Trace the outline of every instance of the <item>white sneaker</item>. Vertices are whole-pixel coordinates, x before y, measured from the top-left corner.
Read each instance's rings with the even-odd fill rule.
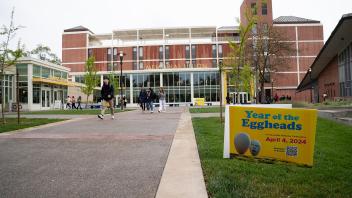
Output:
[[[110,118],[113,120],[116,118],[113,116]]]
[[[104,115],[100,114],[99,113],[98,118],[100,118],[102,121],[104,119]]]

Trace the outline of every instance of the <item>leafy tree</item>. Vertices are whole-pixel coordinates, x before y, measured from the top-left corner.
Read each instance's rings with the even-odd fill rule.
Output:
[[[81,87],[82,92],[87,95],[86,108],[88,107],[88,100],[89,96],[93,94],[93,92],[99,81],[100,80],[98,75],[97,74],[97,70],[95,66],[95,58],[93,57],[89,57],[86,62],[85,67],[84,82],[84,86]]]
[[[28,52],[27,53],[28,56],[33,56],[39,59],[43,60],[56,64],[60,65],[61,63],[61,61],[56,54],[52,52],[50,48],[47,46],[42,45],[44,44],[38,44],[36,48]]]
[[[247,58],[249,64],[253,66],[257,80],[258,80],[257,87],[260,87],[260,91],[257,98],[261,97],[260,98],[262,102],[266,101],[264,87],[265,87],[265,83],[269,83],[267,77],[275,72],[280,67],[288,67],[288,59],[284,57],[292,54],[295,50],[290,42],[281,42],[287,40],[282,32],[270,25],[266,27],[258,23],[256,30],[254,35],[253,33],[252,39],[247,42],[248,46],[246,49],[248,57]]]
[[[256,18],[246,14],[246,23],[241,23],[238,19],[239,25],[239,30],[240,34],[239,38],[239,42],[235,42],[229,41],[231,50],[230,55],[230,59],[225,63],[227,68],[229,68],[231,73],[232,78],[229,79],[230,83],[234,85],[236,92],[250,92],[250,88],[251,82],[253,78],[253,71],[248,62],[247,57],[247,43],[252,29],[256,22]],[[239,98],[235,101],[240,102]],[[239,93],[237,96],[239,97]]]
[[[4,106],[5,100],[4,79],[5,73],[5,69],[9,67],[14,66],[17,62],[19,58],[23,56],[23,49],[20,42],[18,42],[18,44],[17,49],[13,50],[9,49],[10,41],[15,37],[16,33],[19,29],[24,28],[21,26],[16,26],[14,23],[14,8],[11,13],[10,23],[9,26],[3,25],[0,29],[0,36],[4,38],[0,45],[0,74],[1,86],[2,100],[1,104],[2,114],[2,121],[5,125],[6,122],[4,112],[5,104]]]

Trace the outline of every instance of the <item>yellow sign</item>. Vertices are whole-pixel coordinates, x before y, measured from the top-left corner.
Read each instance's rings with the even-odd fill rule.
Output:
[[[228,157],[243,156],[278,160],[311,166],[313,165],[313,157],[314,151],[317,114],[317,110],[297,109],[273,108],[267,108],[248,106],[249,107],[233,106],[228,106],[227,112],[225,132],[224,157],[228,154]]]
[[[194,98],[194,105],[197,106],[204,106],[205,104],[205,99],[203,98]]]

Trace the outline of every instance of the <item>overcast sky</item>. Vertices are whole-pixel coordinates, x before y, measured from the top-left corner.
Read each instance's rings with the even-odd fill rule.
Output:
[[[239,16],[241,0],[175,0],[171,1],[165,0],[101,0],[97,1],[87,0],[0,0],[0,25],[8,24],[12,7],[15,7],[15,23],[26,27],[18,32],[17,37],[11,42],[16,43],[19,38],[25,43],[27,49],[31,49],[40,43],[47,45],[61,58],[61,37],[63,30],[69,28],[80,25],[87,27],[95,33],[105,33],[110,32],[114,29],[161,27],[194,26],[206,26],[210,25],[221,26],[237,25],[236,20]],[[324,38],[327,39],[343,14],[348,13],[352,13],[352,0],[273,0],[273,11],[274,17],[293,15],[309,19],[320,20],[324,26]]]

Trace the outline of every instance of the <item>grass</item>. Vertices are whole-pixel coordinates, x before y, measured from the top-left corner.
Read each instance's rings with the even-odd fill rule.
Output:
[[[231,160],[222,158],[223,152],[223,127],[218,118],[194,118],[193,121],[200,157],[209,197],[352,197],[352,148],[351,144],[352,136],[352,127],[327,120],[319,118],[317,128],[314,161],[314,166],[311,168],[300,167],[292,164],[282,163],[278,163],[270,164],[257,161],[253,161],[236,159]]]
[[[41,115],[78,115],[96,115],[100,113],[102,111],[99,109],[84,109],[82,110],[52,110],[40,111],[24,112],[20,112],[23,114],[27,114],[36,115],[40,114]],[[122,112],[120,109],[115,109],[116,114],[117,113]],[[106,114],[110,112],[109,108],[108,110],[105,111]],[[126,109],[123,111],[130,111],[130,109]]]
[[[338,108],[352,108],[352,102],[350,101],[342,101],[336,102],[332,101],[328,101],[321,103],[314,103],[314,104],[306,102],[297,102],[287,101],[278,102],[281,104],[286,104],[284,103],[293,104],[291,105],[295,108],[304,108],[321,109],[333,109]]]
[[[194,107],[189,109],[190,113],[220,113],[220,106],[216,107]],[[225,107],[223,107],[223,112],[225,112]]]
[[[20,119],[20,125],[17,124],[17,118],[6,118],[6,124],[4,125],[1,119],[0,128],[0,133],[7,132],[15,130],[27,128],[36,126],[43,125],[56,122],[63,121],[66,119],[55,119],[37,118],[33,119],[23,118]]]

